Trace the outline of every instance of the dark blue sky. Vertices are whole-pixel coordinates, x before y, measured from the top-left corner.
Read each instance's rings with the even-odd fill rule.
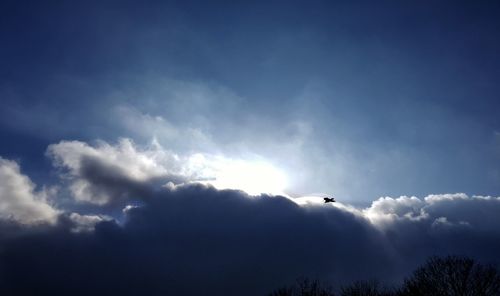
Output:
[[[259,3],[219,2],[151,1],[139,4],[132,1],[65,2],[61,1],[32,2],[3,1],[1,5],[0,90],[1,105],[0,134],[2,141],[0,156],[21,161],[23,169],[36,180],[44,181],[49,162],[44,155],[47,145],[64,140],[102,141],[115,142],[120,137],[132,138],[139,144],[148,144],[154,136],[163,146],[180,154],[215,153],[235,158],[256,155],[285,171],[288,179],[288,194],[299,195],[314,192],[327,192],[352,202],[368,202],[380,196],[423,195],[434,193],[463,192],[470,194],[495,195],[500,194],[500,82],[500,20],[500,7],[492,2],[441,1],[437,2],[357,1],[342,2],[326,1],[267,1]],[[141,123],[144,118],[160,117],[181,134],[176,136],[165,135],[161,128]],[[203,142],[184,135],[184,129],[196,130],[210,140]]]

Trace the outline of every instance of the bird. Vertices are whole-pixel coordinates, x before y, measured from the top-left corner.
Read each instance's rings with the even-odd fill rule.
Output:
[[[332,198],[324,197],[326,198],[322,198],[324,199],[324,203],[336,202],[335,198],[331,197]]]

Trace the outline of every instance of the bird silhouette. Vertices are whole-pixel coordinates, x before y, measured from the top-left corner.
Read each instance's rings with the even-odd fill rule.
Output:
[[[322,198],[324,199],[324,203],[336,202],[335,198],[331,197],[333,198],[324,197],[326,198]]]

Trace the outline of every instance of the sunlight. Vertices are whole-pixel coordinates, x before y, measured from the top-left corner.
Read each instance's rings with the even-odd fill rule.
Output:
[[[239,160],[235,160],[227,161],[227,160],[218,164],[215,174],[215,180],[207,182],[219,189],[237,189],[242,190],[251,195],[257,195],[263,193],[278,195],[285,195],[284,191],[287,183],[286,176],[283,172],[267,162],[254,162]]]

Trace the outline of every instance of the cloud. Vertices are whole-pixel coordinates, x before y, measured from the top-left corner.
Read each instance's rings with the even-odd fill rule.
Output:
[[[373,203],[371,216],[392,213],[398,217],[380,227],[362,213],[343,205],[306,204],[302,206],[285,197],[264,195],[250,196],[241,191],[221,190],[200,184],[185,184],[163,188],[155,193],[140,206],[128,206],[124,209],[125,219],[122,224],[98,218],[81,218],[71,213],[72,220],[84,220],[96,227],[75,231],[74,225],[60,225],[51,229],[4,242],[0,259],[7,273],[0,277],[0,286],[6,294],[29,294],[37,291],[43,294],[66,294],[76,289],[82,295],[112,293],[127,295],[148,294],[198,295],[203,293],[218,295],[256,295],[263,294],[302,275],[318,278],[340,284],[356,279],[372,278],[400,280],[428,256],[438,253],[463,252],[490,261],[495,259],[500,236],[493,231],[485,234],[475,233],[475,223],[462,227],[454,224],[455,218],[446,218],[443,211],[418,198],[384,198]],[[467,200],[473,203],[487,201],[486,207],[498,207],[498,198],[452,198],[433,196],[430,200],[438,199],[447,203]],[[407,214],[416,204],[428,214],[419,219]],[[468,217],[459,215],[462,222]],[[28,276],[23,270],[33,271]]]
[[[96,225],[102,222],[106,221],[110,221],[114,220],[111,217],[102,215],[82,215],[78,213],[71,213],[68,217],[72,225],[71,231],[76,233],[83,232],[89,232],[94,230]]]
[[[439,194],[429,195],[422,199],[415,197],[409,197],[403,196],[398,198],[384,197],[374,201],[370,207],[363,210],[363,214],[377,227],[386,230],[411,221],[416,224],[420,224],[428,226],[443,224],[452,225],[459,227],[466,225],[473,227],[475,231],[496,232],[500,233],[497,227],[500,223],[500,218],[497,214],[500,209],[500,198],[488,196],[474,196],[470,197],[463,193],[457,193],[455,194]]]
[[[119,125],[123,127],[128,135],[133,135],[137,138],[146,140],[152,138],[154,138],[163,143],[167,143],[178,151],[197,149],[197,151],[217,150],[217,146],[213,141],[212,137],[207,130],[208,123],[205,121],[196,125],[200,127],[194,127],[190,125],[184,126],[179,124],[175,124],[167,120],[165,116],[157,115],[153,115],[147,112],[142,112],[138,109],[129,105],[118,105],[113,108],[114,117],[120,118]],[[154,111],[166,109],[164,107],[158,107]]]
[[[56,226],[64,221],[65,225],[73,232],[86,232],[94,230],[94,226],[100,222],[110,220],[113,218],[103,215],[91,215],[81,214],[74,212],[66,212],[62,209],[56,207],[58,195],[56,188],[49,188],[43,187],[42,190],[35,190],[36,186],[29,177],[21,173],[19,165],[14,161],[5,159],[0,157],[0,225],[7,226],[8,231],[1,231],[5,229],[0,229],[0,238],[10,235],[14,228],[17,233],[22,234],[24,230],[17,227],[28,226],[33,229]]]
[[[54,161],[55,166],[65,170],[64,177],[70,181],[70,190],[76,201],[89,203],[97,205],[104,205],[117,203],[122,204],[130,198],[146,198],[151,195],[155,188],[168,182],[179,183],[188,180],[180,174],[187,174],[180,165],[181,160],[178,156],[154,145],[150,150],[139,151],[130,139],[122,139],[114,146],[100,140],[95,147],[79,141],[63,141],[57,144],[50,145],[46,152]]]
[[[45,189],[35,192],[35,186],[27,176],[23,175],[20,171],[19,165],[14,161],[4,159],[0,157],[0,219],[5,220],[11,220],[19,223],[26,224],[55,223],[58,211],[48,203],[48,198],[52,191]]]
[[[6,294],[30,294],[36,286],[39,293],[54,293],[65,294],[76,288],[81,295],[109,293],[127,295],[148,294],[203,295],[249,295],[264,294],[277,285],[288,282],[301,275],[310,275],[314,277],[349,279],[362,275],[373,276],[379,272],[373,267],[386,263],[379,235],[366,221],[347,212],[333,207],[317,207],[303,208],[286,198],[266,195],[251,197],[240,191],[222,190],[199,184],[187,184],[164,190],[150,199],[143,206],[127,208],[125,221],[122,227],[113,222],[100,222],[93,233],[76,233],[60,229],[6,243],[0,256],[4,269],[10,272],[3,277]],[[28,276],[21,270],[29,270],[37,276]],[[362,261],[365,267],[360,275],[359,265]]]
[[[217,189],[212,186],[191,182],[198,171],[206,170],[210,161],[202,157],[180,157],[158,146],[142,148],[125,139],[114,145],[99,141],[95,146],[76,141],[64,141],[50,146],[48,152],[78,201],[96,203],[103,201],[114,209],[114,218],[99,212],[92,214],[61,210],[52,226],[34,231],[27,228],[16,228],[14,237],[7,234],[15,232],[0,222],[3,237],[0,241],[0,293],[19,295],[42,294],[91,294],[152,295],[161,294],[184,295],[257,295],[265,293],[300,276],[308,276],[332,282],[337,285],[358,279],[376,278],[390,282],[399,281],[429,256],[455,254],[467,255],[486,262],[497,263],[500,246],[500,198],[487,196],[469,196],[463,193],[430,195],[423,198],[403,196],[398,198],[382,197],[363,210],[343,203],[341,196],[335,204],[323,204],[321,198],[309,197],[298,199],[276,195],[249,195],[243,191]],[[39,199],[27,177],[20,174],[16,163],[3,160],[1,173],[25,181],[1,183],[1,192],[7,192],[8,188],[28,188],[33,200]],[[84,191],[75,190],[75,184],[83,184]],[[24,186],[7,186],[16,183]]]
[[[497,214],[500,210],[500,197],[470,196],[463,193],[455,194],[440,194],[430,195],[422,199],[415,197],[381,198],[373,202],[372,206],[362,211],[374,227],[381,230],[385,235],[385,239],[392,247],[399,260],[404,261],[411,266],[419,263],[430,255],[442,255],[455,254],[466,255],[499,264],[497,250],[500,249],[500,219]]]
[[[424,205],[423,201],[416,197],[411,197],[403,196],[398,198],[383,197],[373,202],[371,206],[363,211],[364,215],[375,225],[382,227],[393,224],[395,221],[402,220],[412,220],[417,221],[420,219],[426,218],[426,213],[421,211]]]

